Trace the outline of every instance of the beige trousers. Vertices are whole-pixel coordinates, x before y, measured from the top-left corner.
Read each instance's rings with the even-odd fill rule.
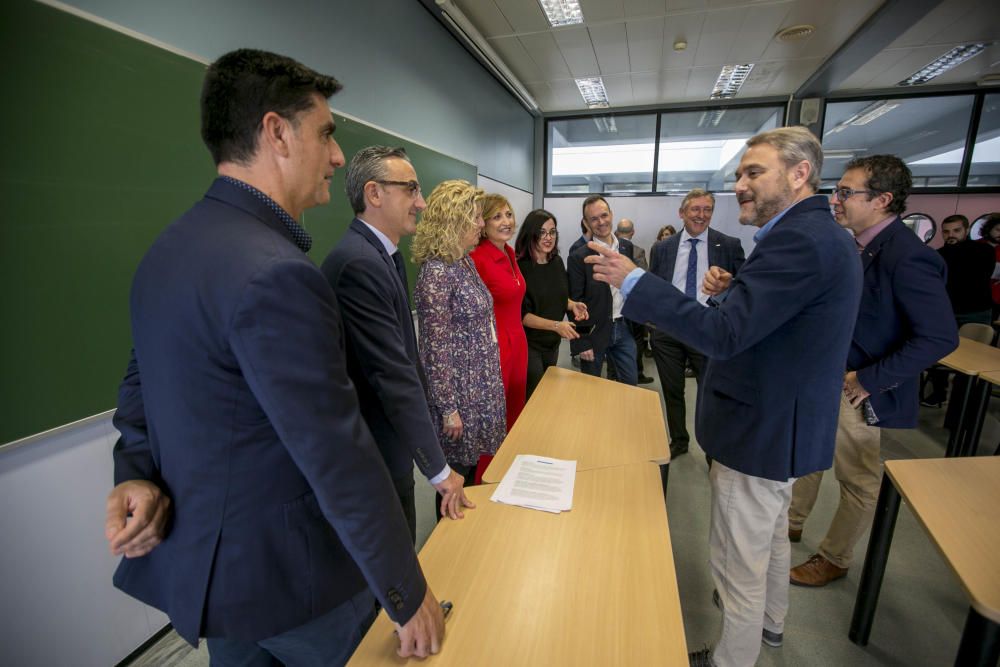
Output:
[[[855,545],[870,526],[876,505],[882,477],[882,464],[880,456],[880,427],[865,424],[862,408],[852,408],[842,393],[834,458],[834,471],[840,487],[839,505],[826,535],[817,552],[838,567],[847,568],[851,564]],[[816,501],[823,473],[819,471],[798,479],[795,483],[789,513],[789,529],[801,529]]]

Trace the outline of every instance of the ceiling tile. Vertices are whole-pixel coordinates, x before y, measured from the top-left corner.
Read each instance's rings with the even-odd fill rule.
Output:
[[[651,71],[658,71],[662,66],[664,43],[664,26],[663,19],[648,19],[637,21],[628,21],[626,25],[630,71],[636,72]]]
[[[946,0],[934,8],[889,46],[894,47],[919,47],[938,40],[938,36],[944,28],[950,28],[968,12],[970,3],[965,0]]]
[[[690,68],[686,90],[686,94],[697,99],[709,100],[714,85],[718,77],[721,67],[710,66],[706,67],[698,67]]]
[[[692,13],[666,17],[664,29],[663,67],[672,69],[676,68],[693,66],[698,47],[703,26],[708,16],[707,12]],[[687,48],[683,51],[673,51],[673,44],[679,40],[687,41]]]
[[[662,77],[660,72],[647,72],[645,73],[634,73],[631,75],[633,96],[636,104],[656,104],[660,102],[661,96],[661,81]]]
[[[581,7],[586,24],[593,29],[595,22],[618,20],[624,18],[624,13],[623,0],[580,0]]]
[[[632,88],[631,79],[628,74],[617,74],[602,77],[609,101],[612,106],[622,106],[635,104]]]
[[[621,22],[588,27],[598,62],[599,67],[602,74],[623,73],[629,71],[629,62],[625,23]]]
[[[626,17],[653,16],[662,16],[666,9],[664,0],[624,0],[624,11]]]
[[[497,6],[516,33],[535,31],[545,31],[551,28],[537,0],[496,0]],[[465,0],[469,2],[478,2],[482,0]]]
[[[755,62],[759,61],[775,35],[782,26],[783,20],[787,14],[787,6],[779,4],[763,6],[746,11],[744,19],[736,38],[731,44],[726,61],[733,63],[742,62]]]
[[[739,8],[724,11],[712,12],[706,17],[699,40],[694,60],[694,66],[720,66],[726,64],[729,50],[736,38],[742,25],[746,9]]]
[[[489,44],[498,54],[511,71],[525,84],[531,82],[542,80],[539,68],[517,37],[503,37],[489,40]]]
[[[503,35],[509,35],[513,33],[513,28],[493,0],[462,0],[454,2],[483,36],[488,38]]]
[[[553,36],[561,51],[564,59],[573,77],[577,78],[599,74],[599,69],[590,35],[586,27],[576,26],[553,31]]]
[[[699,10],[707,8],[707,4],[706,0],[666,0],[666,10],[669,12],[687,10]]]
[[[537,65],[539,72],[538,78],[547,79],[567,78],[572,75],[551,32],[522,35],[519,39],[529,55]]]

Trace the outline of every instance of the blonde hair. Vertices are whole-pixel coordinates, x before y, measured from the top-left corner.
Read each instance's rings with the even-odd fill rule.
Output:
[[[484,220],[491,218],[498,213],[505,207],[509,208],[514,215],[514,211],[507,198],[502,195],[493,193],[489,193],[484,195],[482,199],[482,212]]]
[[[435,187],[427,199],[427,206],[424,210],[411,247],[411,256],[416,263],[423,263],[433,258],[440,259],[451,264],[463,257],[469,249],[464,244],[463,240],[470,228],[475,228],[477,213],[481,209],[484,191],[464,180],[448,180],[442,182]]]

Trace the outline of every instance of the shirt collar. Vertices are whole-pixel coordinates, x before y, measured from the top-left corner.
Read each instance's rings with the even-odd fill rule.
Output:
[[[700,234],[696,236],[693,236],[688,233],[686,227],[682,227],[681,234],[680,243],[682,244],[691,239],[696,239],[700,241],[704,240],[708,231],[708,227]]]
[[[382,244],[390,257],[398,250],[398,247],[382,232],[359,217],[358,216],[358,221],[365,225],[378,239]]]
[[[754,234],[753,239],[756,244],[760,243],[777,223],[778,223],[789,210],[800,203],[812,197],[821,196],[823,195],[811,195],[811,196],[795,202],[790,205],[776,215],[770,220]]]
[[[223,175],[219,177],[234,186],[248,192],[266,205],[278,218],[290,233],[296,246],[305,253],[311,249],[312,239],[308,232],[274,200],[260,190],[245,182],[227,175]]]
[[[612,242],[610,245],[606,243],[595,237],[591,240],[611,249],[617,253],[620,247],[619,240],[613,233],[612,236]]]
[[[855,236],[855,240],[858,246],[862,248],[867,247],[874,239],[878,235],[896,219],[896,215],[892,215],[884,220],[864,230]]]

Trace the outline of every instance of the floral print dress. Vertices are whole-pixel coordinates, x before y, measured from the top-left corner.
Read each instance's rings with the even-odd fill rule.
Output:
[[[419,326],[419,345],[420,359],[426,375],[428,401],[446,459],[451,464],[474,467],[482,454],[494,455],[506,434],[505,398],[501,375],[492,297],[467,255],[454,263],[432,258],[420,267],[414,294]],[[459,411],[464,433],[458,441],[452,441],[443,434],[443,416]]]

